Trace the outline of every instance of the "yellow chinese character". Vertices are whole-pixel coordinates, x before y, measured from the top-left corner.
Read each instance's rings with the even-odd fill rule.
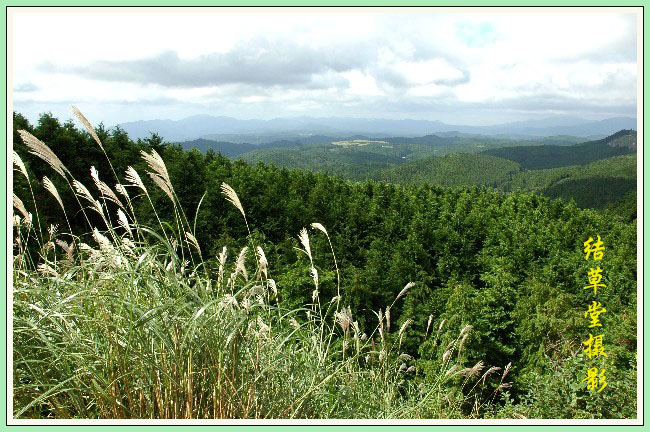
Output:
[[[588,310],[584,314],[585,319],[589,315],[591,322],[589,328],[600,326],[602,327],[602,325],[599,321],[599,315],[607,311],[602,306],[600,302],[592,301],[592,305],[588,307]]]
[[[582,344],[588,347],[584,349],[585,354],[590,358],[599,356],[601,355],[607,357],[606,353],[604,352],[603,341],[604,334],[598,335],[595,338],[591,333],[589,339]]]
[[[603,384],[601,388],[596,391],[599,392],[603,390],[607,385],[605,374],[605,369],[599,372],[598,368],[595,367],[588,370],[588,374],[586,378],[584,378],[581,382],[587,381],[587,390],[593,390],[597,388],[599,384]]]
[[[603,252],[602,252],[605,248],[601,239],[599,235],[597,237],[597,241],[592,245],[589,243],[593,242],[593,238],[591,236],[583,245],[585,246],[584,251],[586,255],[585,259],[588,260],[591,253],[593,253],[593,260],[602,260]]]
[[[583,289],[594,288],[594,295],[598,294],[597,293],[597,287],[606,287],[606,285],[600,283],[602,276],[602,270],[599,266],[596,269],[590,268],[590,271],[588,273],[588,278],[590,285],[584,287]]]

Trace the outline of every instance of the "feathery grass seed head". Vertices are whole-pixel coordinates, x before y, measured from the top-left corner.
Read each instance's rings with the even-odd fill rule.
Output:
[[[21,199],[14,193],[13,196],[13,207],[17,209],[23,216],[24,220],[29,218],[29,214],[24,205]]]
[[[61,198],[55,186],[48,177],[43,177],[43,185],[46,190],[53,196],[63,210],[65,210],[65,208]]]
[[[218,272],[218,277],[217,282],[219,286],[223,282],[224,268],[226,262],[227,256],[227,248],[224,246],[218,258],[219,265]]]
[[[302,228],[300,232],[298,237],[303,247],[303,251],[309,258],[311,263],[312,262],[313,263],[312,256],[308,234],[306,229]]]
[[[92,204],[91,208],[103,216],[103,209],[100,202],[94,199],[92,195],[86,187],[82,183],[77,180],[73,180],[73,186],[77,194],[84,198]]]
[[[416,284],[412,282],[409,282],[398,294],[395,301],[396,301],[408,292],[408,290],[414,286]]]
[[[390,332],[390,307],[387,307],[385,313],[386,327],[386,331],[387,333]]]
[[[398,333],[398,337],[401,338],[405,330],[412,324],[413,320],[409,318],[402,324]]]
[[[124,208],[124,207],[118,197],[108,185],[99,179],[99,175],[95,167],[91,165],[91,176],[96,186],[100,192],[103,197],[113,202],[119,206],[119,207]]]
[[[319,230],[325,234],[327,237],[328,235],[328,234],[326,230],[322,224],[318,223],[312,223],[311,226],[313,228]]]
[[[268,284],[274,294],[275,298],[276,296],[277,298],[278,292],[275,280],[273,279],[268,279]]]
[[[131,237],[132,235],[132,231],[128,220],[126,214],[121,210],[123,209],[119,209],[117,210],[118,218],[118,224],[128,232]]]
[[[248,273],[245,266],[246,254],[248,250],[248,246],[244,246],[240,252],[240,253],[236,261],[236,265],[233,280],[241,272],[245,280],[248,280]]]
[[[226,199],[238,209],[245,218],[244,209],[236,193],[232,187],[227,184],[224,181],[221,185],[222,194],[225,195]]]
[[[504,372],[502,376],[502,381],[506,377],[510,370],[512,365],[512,362],[509,362],[508,365],[506,365]]]
[[[130,165],[125,172],[125,178],[128,183],[132,186],[139,188],[147,195],[147,190],[141,178],[135,169]]]
[[[22,174],[26,177],[25,178],[29,180],[29,177],[25,166],[22,160],[16,151],[14,149],[13,154],[13,164],[17,166]]]
[[[464,326],[464,327],[461,331],[459,335],[459,337],[462,336],[468,332],[472,329],[472,326],[468,324]]]
[[[456,364],[455,363],[452,367],[445,372],[445,377],[447,377],[453,373],[458,369],[458,365]]]
[[[90,122],[87,119],[75,106],[72,106],[71,109],[73,113],[79,120],[84,126],[92,137],[102,150],[104,150],[103,146],[99,138]]]
[[[465,341],[469,335],[469,333],[465,333],[467,334],[464,334],[459,345],[458,351],[459,353],[459,355],[462,351]]]
[[[432,324],[433,315],[429,315],[429,316],[426,329],[425,336],[429,334],[428,333],[430,328],[431,322]]]
[[[268,262],[265,255],[263,249],[259,246],[256,247],[256,251],[258,258],[259,265],[260,271],[265,275],[263,276],[268,277]]]
[[[200,253],[201,252],[200,247],[198,241],[195,237],[195,236],[188,232],[185,232],[186,242],[193,247]]]
[[[496,367],[492,366],[494,367],[490,367],[484,374],[481,379],[485,385],[485,381],[488,376],[497,371],[501,369],[500,367]]]
[[[28,132],[24,130],[18,130],[19,134],[29,149],[29,152],[43,160],[55,170],[60,175],[65,178],[67,173],[69,173],[68,169],[64,165],[52,150],[48,146]]]

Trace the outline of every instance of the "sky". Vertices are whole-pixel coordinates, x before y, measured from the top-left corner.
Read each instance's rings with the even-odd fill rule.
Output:
[[[586,11],[574,12],[503,12],[502,8],[484,12],[451,13],[433,9],[381,12],[377,10],[284,10],[235,12],[217,8],[204,10],[121,10],[73,12],[68,7],[54,12],[34,9],[13,14],[10,57],[14,110],[35,121],[40,113],[49,112],[62,119],[71,118],[70,105],[75,105],[93,122],[108,125],[137,120],[179,119],[198,114],[254,119],[285,117],[348,117],[437,120],[452,124],[483,125],[567,115],[593,120],[622,116],[636,117],[637,91],[637,27],[636,14]]]

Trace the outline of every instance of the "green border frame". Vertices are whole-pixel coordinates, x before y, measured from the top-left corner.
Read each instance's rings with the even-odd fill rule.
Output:
[[[235,6],[284,6],[288,7],[311,6],[329,7],[334,6],[389,6],[412,7],[422,6],[479,7],[499,6],[504,7],[547,7],[552,6],[601,7],[636,7],[650,5],[650,0],[625,0],[618,4],[613,0],[574,0],[568,1],[556,0],[410,0],[402,3],[398,0],[356,0],[352,2],[342,0],[194,0],[184,3],[180,0],[139,0],[135,2],[126,0],[32,0],[28,2],[17,0],[1,0],[0,19],[5,29],[2,33],[1,59],[5,81],[0,90],[5,101],[2,108],[2,117],[4,150],[0,155],[2,166],[7,167],[7,112],[7,7],[52,6],[84,7],[139,6],[143,7],[160,6]],[[300,423],[277,425],[225,425],[211,426],[234,431],[258,431],[264,428],[294,428],[315,427],[321,430],[348,430],[358,432],[371,432],[375,427],[390,428],[442,428],[464,431],[479,427],[487,427],[493,429],[504,425],[473,424],[469,421],[461,425],[429,425],[403,424],[386,425],[378,424],[368,425],[342,423],[329,425],[318,425]],[[104,431],[133,430],[137,429],[151,431],[162,426],[167,431],[184,429],[191,425],[158,424],[152,425],[102,425],[78,424],[72,427],[77,430],[96,429]],[[505,427],[526,427],[541,431],[559,430],[577,432],[588,431],[595,426],[600,430],[624,426],[620,425],[576,425],[567,421],[563,423],[540,425],[525,425],[514,423]],[[6,410],[6,391],[0,391],[0,405],[5,412],[4,420],[0,422],[0,430],[38,431],[46,428],[63,431],[69,429],[70,425],[6,425],[12,414]],[[644,63],[643,83],[650,73],[645,67],[646,54],[650,43],[650,35],[646,33],[645,8],[643,26],[639,30],[643,32],[643,57],[636,60]],[[0,322],[3,357],[1,361],[5,371],[7,355],[6,334],[8,316]],[[645,189],[639,204],[646,210],[646,190],[650,183],[650,179],[645,177],[643,168],[650,157],[645,153],[641,170],[641,181]],[[648,262],[642,247],[650,237],[644,230],[645,214],[638,229],[643,240],[640,246],[643,269]],[[3,246],[0,250],[0,256],[6,265],[8,234],[3,230]],[[2,206],[3,210],[0,220],[7,226],[8,194]],[[643,406],[640,411],[640,418],[645,421],[645,412],[649,405],[650,394],[645,396]],[[641,426],[625,426],[626,430],[650,430],[650,424]],[[7,191],[8,172],[0,180],[3,191]],[[650,91],[642,84],[642,107]],[[0,373],[0,381],[4,390],[7,384],[5,373]],[[6,292],[2,297],[2,310],[7,311]],[[644,139],[646,129],[650,124],[643,115]],[[644,340],[650,325],[644,320]],[[648,376],[644,374],[643,390],[649,381]],[[650,302],[646,296],[643,306],[643,312]],[[2,274],[6,281],[8,269],[7,265]],[[643,371],[648,361],[646,357],[641,367]],[[641,287],[649,278],[645,273]],[[637,254],[637,268],[639,268],[639,258]],[[205,428],[209,425],[196,425]]]

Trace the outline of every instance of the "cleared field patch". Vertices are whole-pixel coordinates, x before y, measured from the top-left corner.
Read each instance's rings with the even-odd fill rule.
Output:
[[[344,147],[365,146],[371,144],[390,144],[386,141],[376,140],[371,140],[357,139],[355,140],[334,141],[330,144]]]

